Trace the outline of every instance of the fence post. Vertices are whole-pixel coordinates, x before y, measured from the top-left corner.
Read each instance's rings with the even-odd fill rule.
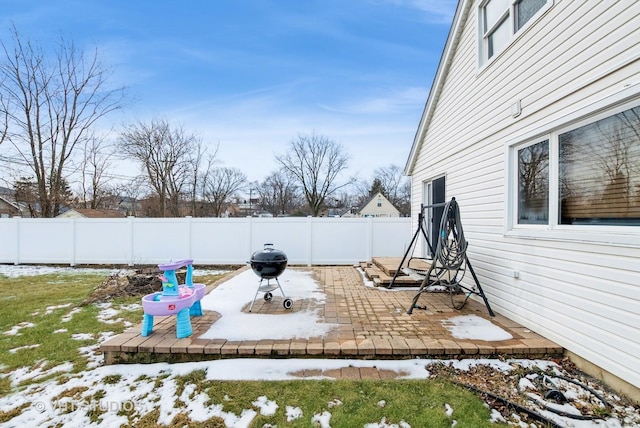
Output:
[[[76,232],[77,225],[76,218],[71,218],[72,228],[71,238],[72,242],[72,249],[70,266],[75,266],[76,260],[76,250],[77,242],[76,238],[77,230]]]
[[[314,225],[312,216],[307,216],[308,231],[307,234],[307,266],[312,266],[313,260],[313,227]]]
[[[128,216],[129,224],[130,224],[129,233],[129,243],[130,253],[128,265],[133,267],[134,263],[134,221],[135,217],[133,216]]]
[[[20,264],[20,240],[21,242],[20,235],[20,223],[21,217],[14,217],[15,219],[15,224],[16,248],[16,252],[14,262],[15,266]]]

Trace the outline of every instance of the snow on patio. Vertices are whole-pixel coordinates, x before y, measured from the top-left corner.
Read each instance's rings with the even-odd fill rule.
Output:
[[[511,339],[513,336],[501,328],[495,325],[490,321],[475,315],[469,315],[465,316],[457,316],[441,321],[442,325],[449,330],[453,337],[459,339],[470,339],[490,341],[498,341]]]
[[[246,270],[221,284],[205,296],[201,301],[203,310],[215,311],[221,314],[221,318],[215,322],[207,332],[199,337],[203,339],[223,338],[230,341],[274,339],[309,338],[324,335],[332,329],[339,326],[328,323],[324,323],[316,309],[287,312],[285,320],[282,315],[272,314],[244,313],[243,309],[255,294],[259,283],[257,276],[250,270]],[[314,301],[319,304],[325,301],[325,295],[321,290],[319,284],[312,276],[311,272],[292,269],[287,269],[279,278],[281,286],[286,296],[294,301],[301,300]],[[273,290],[275,296],[281,295],[279,290]],[[258,293],[257,299],[262,298],[262,293]],[[317,305],[307,305],[313,308]]]

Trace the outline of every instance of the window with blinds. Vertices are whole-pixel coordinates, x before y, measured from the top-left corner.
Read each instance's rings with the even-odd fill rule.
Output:
[[[559,200],[558,224],[631,225],[640,225],[640,107],[635,107],[564,133],[558,135],[559,153]]]

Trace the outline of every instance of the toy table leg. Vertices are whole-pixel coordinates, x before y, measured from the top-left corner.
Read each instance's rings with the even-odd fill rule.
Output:
[[[176,317],[176,334],[177,338],[184,338],[189,337],[192,333],[192,329],[189,312],[189,308],[185,308],[179,311]]]
[[[142,331],[141,335],[145,337],[151,334],[151,333],[153,329],[153,325],[154,319],[152,315],[145,313],[144,315],[142,327]]]
[[[195,302],[194,303],[189,310],[189,314],[192,316],[202,316],[202,310],[200,301],[199,300]]]

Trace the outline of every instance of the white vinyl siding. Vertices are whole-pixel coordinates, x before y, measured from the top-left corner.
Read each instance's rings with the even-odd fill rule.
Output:
[[[389,200],[380,193],[378,193],[368,204],[361,209],[358,216],[367,217],[399,217],[400,215],[399,210],[393,206]]]
[[[459,203],[462,223],[469,244],[468,255],[493,309],[535,331],[640,389],[640,233],[637,227],[602,231],[572,226],[557,230],[530,225],[513,230],[513,177],[508,174],[510,150],[518,144],[540,142],[552,132],[570,128],[589,118],[640,99],[640,26],[640,1],[582,2],[556,0],[528,30],[520,33],[517,40],[492,60],[491,66],[477,71],[478,13],[481,2],[463,2],[467,14],[456,45],[448,60],[450,65],[439,84],[439,95],[425,114],[428,119],[415,145],[415,161],[410,168],[412,179],[412,217],[415,226],[420,208],[423,183],[439,176],[447,176],[447,200],[454,196]],[[513,118],[510,107],[518,101],[521,106],[521,114]]]

